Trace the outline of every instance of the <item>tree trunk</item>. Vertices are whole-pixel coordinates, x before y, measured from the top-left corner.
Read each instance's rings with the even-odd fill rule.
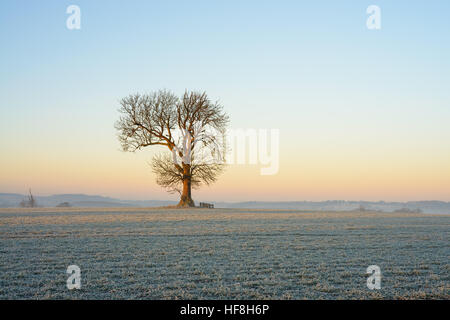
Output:
[[[182,192],[180,201],[177,206],[180,207],[194,207],[195,205],[194,201],[192,200],[191,193],[191,178],[190,165],[188,164],[183,164],[183,190]]]

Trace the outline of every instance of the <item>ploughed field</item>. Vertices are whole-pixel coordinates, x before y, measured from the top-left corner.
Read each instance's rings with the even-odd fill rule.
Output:
[[[79,208],[55,209],[0,209],[0,299],[261,299],[449,299],[450,279],[450,215],[441,215],[359,212],[309,212],[272,210],[200,209],[83,209]],[[78,265],[81,270],[81,289],[68,290],[66,286],[67,275],[66,270],[69,265]],[[380,290],[368,290],[366,268],[371,265],[379,265],[382,274]]]

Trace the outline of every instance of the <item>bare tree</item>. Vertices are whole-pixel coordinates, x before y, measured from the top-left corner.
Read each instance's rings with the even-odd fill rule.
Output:
[[[21,207],[37,207],[37,202],[31,192],[31,189],[29,189],[29,194],[28,199],[24,200],[21,201],[20,204]]]
[[[229,119],[220,104],[211,102],[205,93],[191,92],[186,91],[181,99],[165,89],[154,93],[146,95],[135,94],[121,99],[119,112],[122,114],[115,126],[119,133],[118,137],[124,151],[135,151],[151,145],[160,145],[168,147],[172,154],[157,155],[153,159],[152,168],[157,176],[157,183],[171,192],[179,192],[181,197],[178,206],[194,206],[190,190],[203,184],[208,185],[216,181],[217,177],[223,170],[224,162],[225,146],[223,138]]]

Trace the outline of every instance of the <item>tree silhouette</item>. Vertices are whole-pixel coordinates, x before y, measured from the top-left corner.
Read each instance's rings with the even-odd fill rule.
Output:
[[[27,199],[20,202],[20,206],[23,207],[37,207],[37,202],[32,194],[31,189],[29,189],[29,195]]]

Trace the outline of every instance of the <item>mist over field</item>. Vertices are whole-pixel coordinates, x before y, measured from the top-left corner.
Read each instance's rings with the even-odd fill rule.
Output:
[[[448,299],[450,290],[449,240],[450,232],[450,217],[445,215],[428,215],[412,213],[346,212],[307,212],[274,210],[224,209],[67,208],[46,209],[42,208],[22,209],[0,209],[0,299],[335,299]],[[369,290],[366,285],[367,280],[366,267],[377,264],[382,272],[381,290]],[[76,264],[81,270],[81,290],[66,290],[67,266]]]
[[[297,210],[330,211],[340,211],[361,210],[389,212],[400,211],[412,212],[417,211],[424,213],[439,214],[450,214],[450,202],[438,201],[410,201],[406,202],[366,201],[356,201],[331,200],[327,201],[258,201],[234,202],[212,201],[215,206],[219,208],[272,209]],[[66,202],[73,207],[156,207],[176,205],[178,201],[162,200],[124,200],[102,196],[78,194],[59,194],[48,196],[36,196],[38,207],[54,207],[62,203]],[[10,193],[0,193],[0,208],[11,208],[18,207],[21,201],[27,197],[25,195]]]

